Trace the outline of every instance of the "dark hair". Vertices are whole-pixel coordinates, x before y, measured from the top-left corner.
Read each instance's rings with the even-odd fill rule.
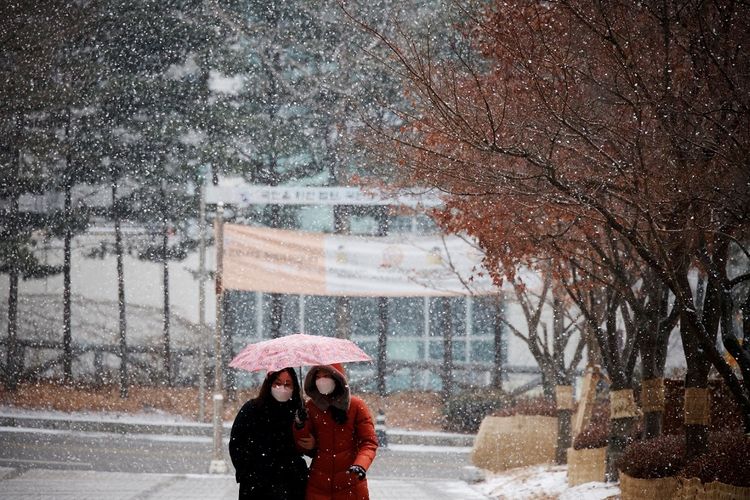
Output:
[[[281,373],[286,372],[290,375],[293,383],[293,390],[292,397],[290,401],[294,408],[302,407],[302,401],[299,381],[296,372],[291,366],[275,372],[269,372],[263,382],[258,395],[255,399],[257,404],[262,405],[274,400],[271,394],[271,387]]]

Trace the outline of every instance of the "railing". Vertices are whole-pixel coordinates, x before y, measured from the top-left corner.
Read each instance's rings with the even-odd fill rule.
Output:
[[[62,366],[65,358],[63,342],[59,341],[17,339],[14,343],[15,351],[12,357],[13,369],[19,381],[34,381],[45,377],[49,371]],[[119,364],[106,366],[104,360],[105,354],[120,358],[120,346],[112,344],[87,344],[77,343],[70,346],[72,361],[77,360],[85,365],[91,363],[91,370],[82,370],[79,374],[79,378],[87,378],[96,385],[117,377],[108,374],[119,369]],[[129,378],[134,381],[153,382],[164,379],[163,355],[162,346],[144,345],[128,345],[126,349]],[[191,385],[197,377],[197,372],[191,369],[182,370],[186,360],[197,356],[197,350],[193,348],[171,348],[171,372],[173,382],[177,385]],[[33,366],[26,366],[29,352],[40,350],[53,351],[47,358]],[[4,357],[2,361],[3,373],[8,376]],[[7,339],[1,339],[0,344],[7,350]],[[94,355],[91,361],[82,358],[89,354]]]

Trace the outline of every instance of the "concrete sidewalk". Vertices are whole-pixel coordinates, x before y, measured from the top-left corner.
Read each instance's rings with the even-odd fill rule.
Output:
[[[0,468],[0,498],[18,500],[28,499],[113,500],[147,500],[151,499],[172,500],[184,499],[207,500],[237,499],[238,487],[233,477],[225,475],[185,475],[83,471],[64,470]],[[488,500],[484,496],[462,481],[425,481],[406,479],[368,479],[371,500]]]

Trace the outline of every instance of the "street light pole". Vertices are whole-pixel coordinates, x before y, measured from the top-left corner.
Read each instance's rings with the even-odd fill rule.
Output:
[[[199,315],[198,345],[199,363],[199,421],[204,423],[205,417],[205,396],[206,382],[205,378],[206,354],[206,331],[207,333],[205,318],[205,289],[206,273],[205,262],[206,258],[205,223],[205,179],[201,177],[199,208],[199,220],[198,222],[199,230]]]
[[[222,356],[221,341],[223,326],[223,218],[224,207],[223,203],[218,203],[215,222],[216,239],[216,319],[214,345],[215,366],[214,371],[213,420],[213,454],[208,473],[225,474],[227,471],[227,465],[224,459],[222,436],[223,393],[222,382]]]

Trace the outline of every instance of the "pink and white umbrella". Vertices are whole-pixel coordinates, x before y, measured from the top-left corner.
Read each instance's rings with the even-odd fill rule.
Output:
[[[263,370],[270,371],[277,371],[287,367],[323,365],[338,363],[361,361],[373,361],[370,357],[352,341],[338,338],[303,334],[294,334],[250,344],[243,349],[230,363],[230,367],[251,371]]]

